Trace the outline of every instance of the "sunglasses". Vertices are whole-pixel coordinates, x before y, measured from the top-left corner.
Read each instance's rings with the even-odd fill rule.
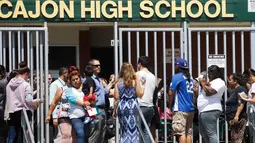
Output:
[[[79,80],[79,78],[75,78],[70,80],[73,82],[77,80]]]
[[[97,67],[98,67],[102,66],[100,64],[98,65],[91,65]]]

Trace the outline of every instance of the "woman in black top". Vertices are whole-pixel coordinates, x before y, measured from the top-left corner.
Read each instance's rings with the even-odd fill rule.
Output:
[[[229,121],[231,129],[231,139],[232,143],[242,143],[244,140],[244,134],[247,121],[246,116],[246,103],[241,100],[240,99],[238,93],[245,92],[247,95],[248,90],[247,90],[245,85],[245,81],[241,80],[243,79],[241,74],[237,74],[235,73],[231,75],[230,75],[228,80],[229,86],[232,90],[233,89],[227,101],[226,102],[226,115],[227,121]]]

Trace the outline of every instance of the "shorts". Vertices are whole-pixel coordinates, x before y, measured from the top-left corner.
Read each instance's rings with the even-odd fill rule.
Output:
[[[192,136],[193,132],[192,134],[192,127],[194,115],[194,112],[174,112],[173,116],[172,125],[173,133],[174,135],[178,135],[183,136],[183,135],[188,136]]]

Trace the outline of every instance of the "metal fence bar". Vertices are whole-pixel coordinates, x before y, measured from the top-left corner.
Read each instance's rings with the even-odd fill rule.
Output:
[[[3,55],[2,57],[3,53],[3,42],[1,41],[3,41],[2,37],[3,39],[2,35],[2,31],[0,31],[0,56],[1,54],[0,60],[0,64],[3,65]]]
[[[218,54],[218,34],[216,30],[214,34],[215,38],[215,54]]]
[[[200,37],[200,32],[197,32],[197,49],[198,63],[198,75],[200,75],[201,71],[201,50]]]
[[[132,33],[128,32],[128,60],[131,64],[131,34]]]
[[[41,33],[39,38],[40,40],[40,87],[44,87],[43,80],[43,72],[44,74],[43,67],[43,44],[42,40],[43,38],[43,33]],[[45,141],[43,139],[44,135],[44,117],[43,115],[44,111],[43,104],[41,104],[40,109],[41,107],[40,114],[39,112],[41,118],[40,121],[40,125],[41,123],[40,127],[41,131],[40,129],[40,139],[41,143]],[[40,96],[42,100],[43,98],[44,92],[45,91],[42,91],[46,89],[40,88]],[[47,96],[49,95],[44,95]]]
[[[4,32],[3,34],[3,66],[7,67],[6,66],[6,36]],[[9,71],[10,73],[10,70]]]
[[[36,31],[36,75],[37,81],[36,79],[37,83],[37,94],[36,92],[37,96],[37,99],[39,99],[42,97],[39,97],[40,93],[40,85],[39,78],[40,80],[39,75],[39,71],[40,71],[39,67],[40,69],[39,62],[39,33],[40,32]],[[37,131],[37,135],[39,140],[40,138],[40,127],[39,129],[40,125],[40,113],[39,115],[40,111],[40,108],[37,108],[37,128],[38,126]],[[46,132],[47,134],[49,133],[47,132]],[[46,111],[48,111],[47,109]],[[47,104],[46,105],[47,107]]]
[[[166,100],[167,99],[166,94],[166,55],[165,57],[166,53],[166,34],[167,33],[163,32],[163,75],[164,91],[164,117],[166,117],[166,109],[167,105]],[[167,143],[167,120],[168,119],[164,118],[164,141]]]
[[[23,114],[23,118],[25,121],[28,131],[31,143],[34,143],[34,135],[33,135],[29,120],[28,119],[27,113],[25,109],[22,110]],[[25,137],[26,136],[26,132],[24,132]]]
[[[9,71],[12,71],[12,39],[11,41],[12,37],[12,32],[10,31],[8,32],[9,40],[8,38],[9,43],[8,48],[9,46],[8,52],[9,50]]]
[[[16,33],[12,33],[11,37],[12,35],[11,43],[12,41],[12,69],[15,69],[15,65],[16,61],[15,63],[16,59],[15,61],[16,57],[16,56],[15,52],[16,54],[15,50],[16,48],[15,41],[15,35],[14,34]]]
[[[136,60],[137,62],[140,56],[140,40],[138,39],[140,39],[139,35],[139,31],[137,31],[136,34],[136,39],[137,53],[137,60]]]
[[[45,21],[44,25],[45,29],[44,34],[44,56],[45,56],[44,60],[45,64],[44,62],[45,66],[45,82],[48,83],[48,75],[49,73],[48,68],[49,70],[48,63],[49,65],[48,58],[49,49],[48,42],[48,31],[47,24]],[[45,106],[46,111],[48,111],[49,103],[48,104],[49,98],[49,92],[48,94],[49,89],[48,84],[45,84],[45,88],[46,102]],[[46,132],[49,132],[49,124],[46,124]],[[46,134],[46,142],[50,140],[48,140],[49,138],[49,134]],[[44,112],[42,114],[44,115]],[[41,133],[44,134],[44,133],[45,132]],[[44,118],[45,116],[43,116],[43,117]],[[44,127],[43,130],[44,132]]]
[[[123,45],[122,40],[119,40],[119,66],[120,68],[123,63]],[[119,38],[122,39],[122,31],[119,31]]]
[[[171,58],[172,62],[172,74],[175,73],[175,63],[174,65],[175,61],[175,45],[174,38],[175,40],[174,36],[174,32],[171,32],[171,35],[172,39],[171,37],[172,45],[172,49],[171,47],[172,51],[172,60]],[[162,54],[164,55],[166,54]],[[166,56],[164,56],[164,57],[165,57]],[[166,98],[165,97],[165,99],[166,99]],[[166,117],[166,116],[165,115],[165,117]]]
[[[185,60],[188,60],[188,48],[187,43],[188,45],[187,41],[188,43],[188,37],[186,37],[191,35],[187,35],[187,31],[188,33],[187,28],[187,23],[185,20],[183,23],[183,29],[182,29],[184,33],[184,42],[183,40],[184,44],[185,58]]]
[[[157,78],[158,77],[157,66],[157,32],[154,32],[154,69],[155,77]]]
[[[186,47],[186,44],[185,45],[183,40],[184,38],[183,39],[184,35],[187,35],[182,33],[184,32],[180,31],[180,56],[182,59],[184,55],[183,51],[184,47],[184,44]],[[184,42],[186,43],[188,42]]]
[[[244,72],[244,33],[242,30],[241,35],[241,59],[242,67],[241,65],[242,69],[242,72]]]
[[[151,142],[155,142],[154,141],[153,137],[150,131],[150,128],[149,128],[145,119],[142,112],[140,107],[138,106],[140,105],[136,106],[137,108],[137,110],[139,114],[138,114],[141,118],[143,125],[144,123],[145,128],[147,131],[149,135]]]
[[[227,66],[227,40],[226,33],[224,30],[224,38],[223,36],[224,40],[223,39],[224,43],[224,50],[225,60],[226,58],[225,63],[225,68]],[[228,124],[226,120],[225,121],[225,142],[228,143]],[[227,80],[227,68],[224,69],[224,76],[226,82]],[[227,88],[225,88],[225,92],[224,97],[225,101],[227,101],[227,97],[228,99],[227,94]],[[225,107],[225,112],[226,110],[226,105]],[[225,120],[226,118],[226,113],[225,115]]]
[[[148,47],[148,32],[146,30],[145,35],[145,51],[147,57],[149,52]]]
[[[21,61],[24,61],[24,32],[22,32],[21,35]]]
[[[118,61],[119,63],[118,56],[118,41],[120,41],[121,39],[118,40],[118,22],[114,22],[114,50],[115,60],[114,58],[115,62],[115,68],[114,73],[115,71],[115,76],[118,77]],[[116,117],[116,129],[115,134],[116,132],[115,138],[115,142],[118,143],[119,143],[119,124],[118,117]],[[49,138],[46,139],[49,140]],[[50,142],[45,142],[48,143]]]
[[[236,71],[236,58],[235,60],[236,56],[235,58],[236,54],[235,49],[236,49],[235,40],[235,33],[233,30],[232,35],[232,55],[233,69],[233,73],[237,72]]]
[[[189,55],[189,68],[191,76],[192,74],[192,41],[191,30],[188,30],[189,42],[188,40],[189,44],[189,53],[188,51]],[[186,53],[187,55],[187,52]]]
[[[30,31],[27,31],[27,64],[30,69],[30,49],[29,51],[30,47]]]
[[[21,34],[19,30],[18,33],[18,40],[17,38],[18,46],[18,63],[22,62],[21,61]]]

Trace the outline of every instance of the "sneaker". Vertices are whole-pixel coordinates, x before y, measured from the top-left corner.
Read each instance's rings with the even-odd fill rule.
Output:
[[[84,121],[84,124],[88,124],[91,120],[91,118],[90,117],[86,117]]]

